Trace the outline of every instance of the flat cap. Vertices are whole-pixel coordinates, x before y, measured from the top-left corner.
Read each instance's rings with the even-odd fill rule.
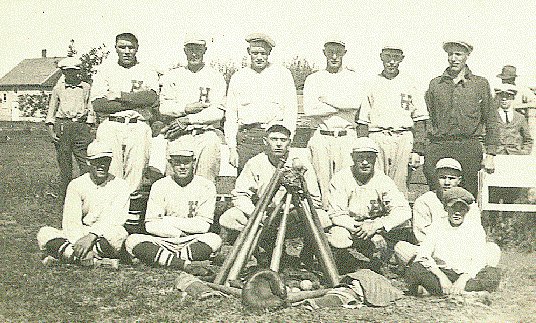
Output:
[[[342,45],[343,47],[347,46],[345,44],[345,42],[341,37],[334,35],[332,35],[325,39],[324,45],[328,44],[329,43],[333,43]]]
[[[193,44],[199,45],[206,46],[206,41],[203,36],[202,38],[200,35],[190,34],[188,36],[187,34],[184,40],[184,45]]]
[[[267,35],[263,33],[253,33],[249,35],[244,39],[249,43],[257,41],[260,41],[264,42],[271,47],[275,47],[276,45],[274,41]]]
[[[463,188],[461,187],[452,187],[444,192],[443,195],[443,200],[446,205],[451,206],[457,202],[461,202],[468,206],[474,202],[474,198],[472,194]]]
[[[67,57],[58,62],[58,67],[61,69],[80,69],[81,62],[80,59],[73,57]]]
[[[443,169],[445,168],[457,170],[461,172],[462,170],[461,164],[455,159],[451,158],[441,158],[436,164],[436,169]]]
[[[464,41],[449,41],[443,43],[443,48],[445,52],[449,52],[449,51],[451,48],[456,46],[464,48],[469,55],[473,50],[473,46],[470,44]]]
[[[355,145],[352,151],[353,152],[371,152],[378,153],[379,151],[379,147],[376,142],[368,137],[360,137],[355,141]]]
[[[87,152],[87,159],[96,159],[104,157],[112,157],[113,155],[112,148],[107,144],[101,141],[97,141],[95,140],[88,145]]]
[[[506,83],[501,83],[501,84],[494,87],[494,91],[496,94],[501,93],[507,93],[512,95],[516,95],[518,91],[515,85],[510,84]]]
[[[170,157],[177,156],[190,157],[194,157],[194,151],[189,147],[183,143],[182,143],[178,140],[173,140],[175,141],[171,141],[168,145],[168,153],[167,151],[168,158]]]

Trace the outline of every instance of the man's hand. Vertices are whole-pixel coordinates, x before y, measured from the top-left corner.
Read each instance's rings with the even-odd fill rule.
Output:
[[[85,236],[81,238],[77,241],[76,242],[73,247],[74,251],[73,255],[74,255],[75,259],[81,259],[85,258],[88,253],[92,249],[95,244],[98,236],[92,233],[90,233]]]
[[[48,134],[51,138],[53,142],[55,144],[59,142],[59,138],[54,131],[54,126],[53,124],[49,124],[46,129]]]
[[[458,278],[452,285],[450,288],[449,293],[450,294],[456,295],[460,294],[464,291],[466,284],[469,279],[470,278],[468,274],[463,274],[458,277]]]
[[[187,117],[179,117],[174,120],[169,126],[162,129],[161,131],[165,131],[165,138],[171,140],[175,139],[185,134],[189,123],[189,121]]]
[[[417,168],[422,165],[421,164],[420,159],[421,159],[419,154],[414,152],[412,152],[410,157],[409,166],[416,169]]]
[[[237,167],[238,167],[238,161],[239,157],[238,156],[237,149],[235,148],[229,148],[229,162],[232,166]]]
[[[193,103],[187,104],[185,108],[185,113],[188,114],[194,114],[199,112],[208,107],[209,105],[208,103],[200,102],[195,102]]]
[[[380,230],[383,226],[380,221],[372,220],[367,220],[359,224],[356,232],[356,236],[361,239],[369,239]]]
[[[486,172],[490,174],[494,172],[495,168],[494,161],[494,157],[493,155],[489,155],[487,154],[483,162],[483,165]]]

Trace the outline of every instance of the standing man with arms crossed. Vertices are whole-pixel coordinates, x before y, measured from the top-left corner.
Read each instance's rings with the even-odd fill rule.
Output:
[[[407,196],[408,191],[407,184],[409,174],[408,169],[408,164],[414,168],[420,166],[420,157],[424,152],[425,122],[429,118],[424,99],[424,94],[418,91],[413,80],[406,75],[400,75],[399,65],[404,59],[403,50],[397,46],[385,46],[380,55],[384,69],[374,80],[367,98],[368,102],[361,107],[358,120],[358,136],[368,136],[377,142],[380,148],[378,159],[380,170],[393,179],[401,191]]]
[[[166,139],[163,134],[157,138],[159,149],[153,144],[151,158],[149,165],[157,168],[161,174],[165,174],[166,166],[166,153],[165,148],[168,142],[175,140],[194,150],[196,159],[195,174],[202,176],[214,182],[219,173],[221,155],[220,150],[221,141],[215,131],[213,124],[220,121],[224,115],[223,104],[226,88],[225,80],[219,72],[204,64],[203,58],[207,49],[205,40],[198,37],[188,37],[184,43],[184,50],[188,63],[187,67],[181,67],[171,70],[162,76],[162,87],[160,95],[160,112],[165,123],[170,124]]]
[[[47,131],[53,140],[56,150],[57,159],[60,170],[60,198],[64,199],[68,184],[72,179],[73,166],[72,163],[72,156],[73,154],[79,166],[80,176],[88,171],[88,167],[86,163],[86,155],[87,147],[91,141],[90,124],[94,123],[95,116],[90,101],[89,103],[90,85],[80,80],[80,67],[81,61],[73,57],[67,57],[59,62],[58,65],[62,71],[64,77],[56,85],[53,89],[46,119]]]
[[[116,176],[124,179],[128,182],[131,194],[140,188],[144,169],[148,161],[151,135],[151,129],[146,122],[151,116],[150,108],[158,98],[158,74],[154,70],[139,62],[136,57],[138,49],[138,39],[132,33],[123,33],[116,36],[116,43],[115,48],[118,55],[117,63],[109,61],[103,64],[94,78],[91,93],[91,100],[100,120],[104,120],[99,126],[97,133],[97,139],[107,143],[112,147],[114,154],[110,168],[110,172]]]
[[[317,72],[307,77],[304,86],[304,114],[313,117],[314,123],[317,128],[308,144],[312,159],[313,166],[317,175],[324,207],[327,207],[327,196],[330,180],[334,173],[347,166],[351,165],[351,151],[357,137],[355,129],[355,117],[361,101],[361,90],[356,72],[347,69],[342,66],[344,56],[347,52],[344,41],[334,37],[325,42],[323,52],[326,58],[326,69]]]
[[[246,37],[246,41],[249,43],[248,52],[252,64],[238,71],[232,76],[227,93],[227,110],[225,115],[226,119],[224,129],[227,143],[230,150],[230,163],[238,169],[239,174],[242,170],[246,161],[264,151],[263,139],[267,128],[275,123],[281,123],[294,134],[296,127],[298,107],[295,85],[290,71],[282,66],[271,64],[268,59],[275,42],[265,34],[255,33]]]
[[[425,160],[424,171],[430,190],[438,189],[438,183],[435,171],[435,165],[439,159],[447,157],[453,158],[460,162],[462,169],[463,187],[476,196],[478,192],[478,175],[483,159],[483,149],[478,137],[482,134],[482,128],[485,128],[485,135],[486,157],[483,164],[486,172],[494,172],[494,159],[499,141],[499,128],[495,110],[492,106],[489,82],[484,78],[473,74],[465,62],[474,48],[466,42],[455,41],[444,43],[443,48],[448,55],[449,66],[442,75],[435,78],[431,81],[425,97],[430,119],[428,126],[428,136],[430,143],[425,152]]]

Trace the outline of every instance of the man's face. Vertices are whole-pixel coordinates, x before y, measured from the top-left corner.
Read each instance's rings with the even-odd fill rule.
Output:
[[[119,39],[116,43],[116,50],[119,60],[119,64],[123,66],[128,66],[133,65],[136,61],[136,56],[138,49],[138,45],[130,40],[123,39]]]
[[[447,54],[448,54],[448,61],[451,71],[458,73],[459,72],[466,66],[466,62],[468,58],[469,55],[464,47],[460,46],[452,46],[449,50]]]
[[[352,158],[355,166],[355,170],[358,176],[368,176],[372,175],[374,171],[374,167],[377,156],[377,154],[373,152],[352,152]]]
[[[516,95],[505,92],[499,92],[497,95],[497,97],[499,101],[500,107],[504,110],[508,110],[510,107]]]
[[[71,68],[67,68],[69,69],[62,69],[62,72],[65,77],[65,81],[68,83],[72,84],[73,83],[78,83],[78,82],[80,79],[80,70]]]
[[[448,218],[450,223],[453,227],[457,227],[461,225],[464,221],[465,216],[468,212],[469,211],[469,207],[464,203],[460,201],[456,201],[453,205],[449,206],[447,204],[446,209],[446,210],[448,214]]]
[[[280,158],[284,157],[287,153],[291,142],[289,138],[286,134],[279,132],[270,132],[264,139],[265,146],[268,154],[273,157]]]
[[[399,66],[402,61],[404,57],[401,51],[392,49],[384,49],[380,55],[380,57],[382,61],[384,69],[385,72],[390,75],[394,75],[398,74],[399,70]]]
[[[327,43],[324,47],[323,52],[327,62],[327,69],[335,71],[340,69],[342,65],[343,58],[347,51],[343,45],[335,43]]]
[[[203,64],[203,58],[207,48],[203,45],[199,44],[188,44],[184,46],[184,50],[188,62],[188,66],[198,66],[202,64]]]
[[[442,168],[437,170],[437,174],[440,186],[443,190],[444,191],[453,187],[456,187],[460,185],[461,179],[461,174],[458,170],[446,168]]]
[[[264,42],[251,42],[248,48],[248,53],[250,56],[252,70],[253,69],[257,71],[261,71],[268,66],[268,58],[270,54],[271,50]]]
[[[194,157],[186,156],[171,156],[169,160],[173,170],[173,175],[175,179],[181,180],[185,180],[193,177],[194,167]]]
[[[109,173],[109,169],[111,162],[112,158],[110,157],[103,157],[99,158],[93,159],[88,160],[91,175],[98,180],[103,180],[107,178]]]

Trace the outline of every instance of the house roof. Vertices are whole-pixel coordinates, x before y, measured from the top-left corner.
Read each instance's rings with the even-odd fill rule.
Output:
[[[0,86],[4,87],[7,86],[26,86],[30,85],[49,86],[51,87],[55,85],[61,74],[61,70],[57,67],[57,63],[65,57],[45,57],[43,58],[39,58],[25,59],[22,61],[14,68],[0,79]]]

